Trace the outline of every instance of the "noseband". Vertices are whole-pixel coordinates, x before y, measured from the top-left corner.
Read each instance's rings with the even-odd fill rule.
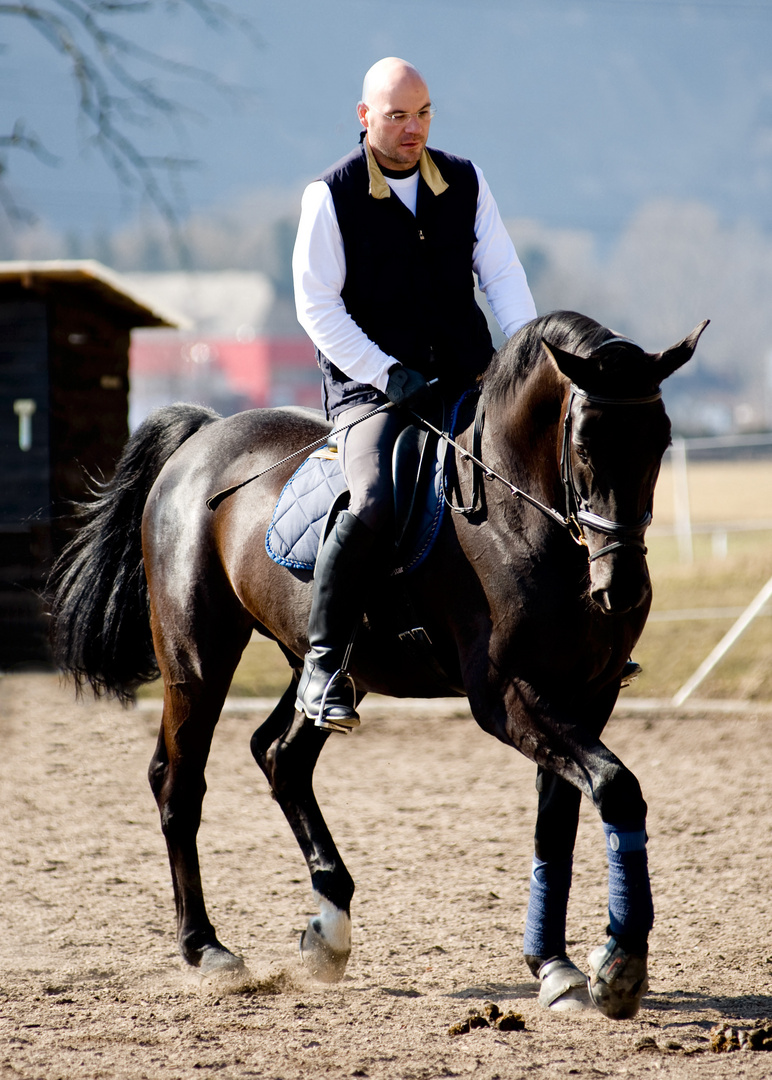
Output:
[[[660,390],[651,395],[632,398],[610,398],[591,394],[572,383],[564,420],[560,460],[561,479],[565,494],[566,515],[563,521],[577,543],[588,547],[584,531],[585,527],[613,538],[610,542],[588,556],[590,562],[623,547],[637,547],[646,555],[647,549],[642,537],[653,518],[650,507],[636,524],[627,524],[614,521],[597,514],[584,506],[575,483],[572,459],[573,406],[576,399],[580,397],[592,405],[605,406],[619,406],[652,404],[661,400],[662,395]]]

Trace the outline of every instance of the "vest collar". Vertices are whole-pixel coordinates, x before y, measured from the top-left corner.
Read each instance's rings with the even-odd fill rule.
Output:
[[[391,196],[391,190],[383,175],[366,137],[366,132],[363,132],[363,143],[365,148],[369,179],[369,194],[376,199],[383,199]],[[442,176],[437,166],[426,148],[424,148],[419,162],[419,170],[420,174],[433,194],[438,195],[442,194],[449,186]]]

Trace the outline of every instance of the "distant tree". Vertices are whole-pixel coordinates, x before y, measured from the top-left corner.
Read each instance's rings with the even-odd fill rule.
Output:
[[[590,232],[555,228],[531,221],[509,222],[513,239],[527,269],[538,311],[572,307],[631,337],[651,351],[671,345],[705,317],[711,321],[692,362],[667,383],[666,398],[676,430],[683,434],[714,434],[737,422],[746,427],[771,426],[772,406],[772,236],[750,220],[724,221],[713,207],[700,202],[661,198],[644,202],[626,224],[613,244],[602,253]]]
[[[244,34],[256,46],[259,42],[253,25],[226,0],[43,0],[25,3],[0,3],[0,15],[23,20],[38,32],[65,61],[72,79],[75,106],[89,143],[99,151],[123,188],[135,192],[140,200],[150,203],[170,225],[176,225],[181,191],[181,174],[196,163],[173,154],[156,155],[148,150],[147,130],[162,120],[175,127],[183,126],[194,115],[175,89],[193,83],[203,83],[221,96],[233,98],[243,92],[206,68],[176,61],[141,43],[148,15],[201,19],[214,31]],[[0,131],[0,203],[9,219],[30,221],[35,215],[13,198],[8,183],[14,153],[28,152],[51,165],[58,160],[22,119],[17,119],[10,131]],[[121,32],[117,25],[125,26],[125,17],[133,17],[132,33]]]

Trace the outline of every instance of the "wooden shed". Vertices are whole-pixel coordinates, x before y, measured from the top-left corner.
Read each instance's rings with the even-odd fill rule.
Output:
[[[47,626],[39,595],[52,561],[67,538],[73,504],[88,492],[88,477],[109,478],[128,435],[129,345],[132,327],[179,326],[179,320],[139,298],[109,269],[94,261],[0,262],[0,670],[48,662]]]

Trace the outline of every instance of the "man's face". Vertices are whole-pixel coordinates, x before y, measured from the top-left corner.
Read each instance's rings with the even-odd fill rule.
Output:
[[[406,74],[399,78],[389,81],[369,91],[369,102],[358,105],[358,114],[361,122],[366,129],[368,141],[378,164],[385,168],[400,171],[409,170],[418,162],[427,140],[431,120],[412,115],[406,120],[399,122],[388,119],[390,115],[400,113],[414,114],[429,108],[430,100],[427,85],[416,74]]]

